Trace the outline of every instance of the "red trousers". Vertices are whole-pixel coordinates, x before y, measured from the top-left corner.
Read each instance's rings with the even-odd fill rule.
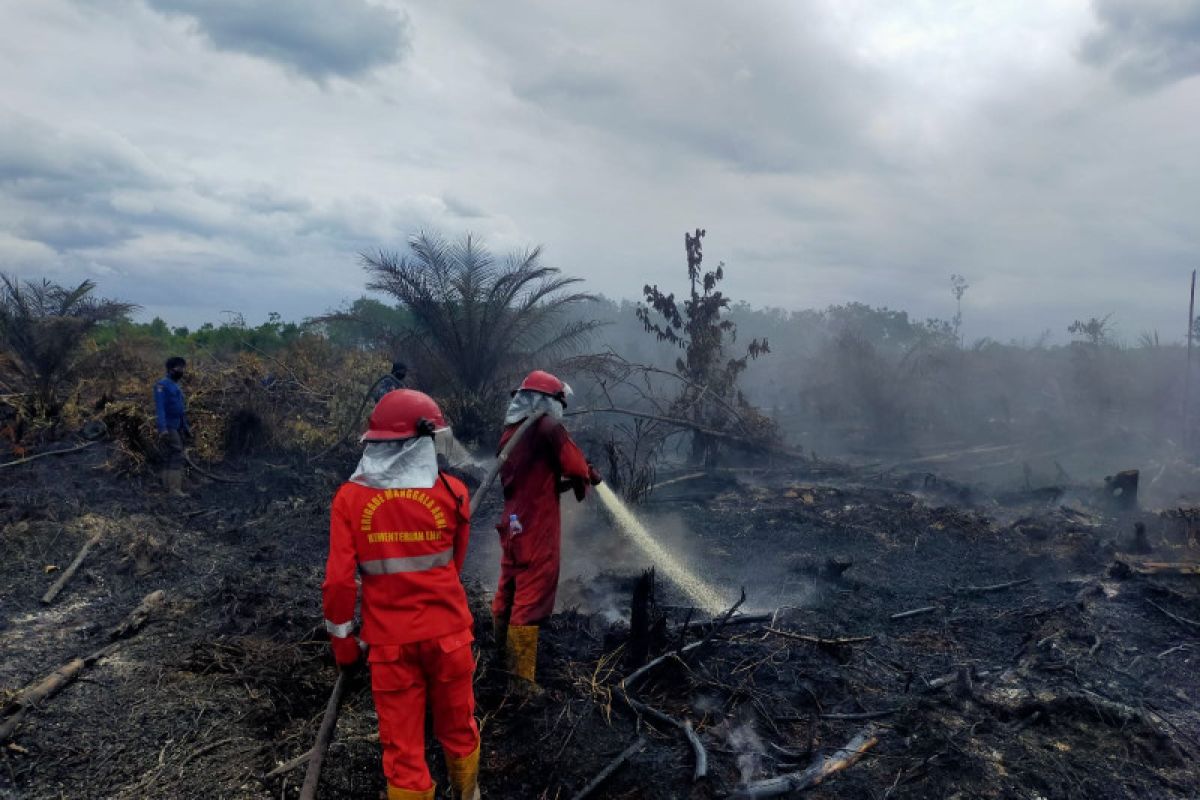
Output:
[[[560,561],[557,549],[526,560],[522,551],[527,542],[519,538],[528,534],[523,533],[502,544],[501,570],[498,587],[492,603],[493,616],[515,626],[537,625],[550,616],[554,609],[559,579]]]
[[[474,715],[473,675],[475,664],[471,646],[473,638],[470,631],[465,630],[457,634],[403,645],[374,645],[369,651],[372,691],[378,716],[383,758],[383,770],[389,785],[418,793],[430,789],[433,783],[425,758],[425,714],[427,702],[432,712],[434,733],[449,758],[463,758],[472,754],[479,745],[479,731]]]

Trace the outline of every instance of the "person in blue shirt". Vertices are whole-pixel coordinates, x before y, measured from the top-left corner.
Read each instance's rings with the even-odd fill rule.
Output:
[[[371,389],[371,401],[376,404],[380,401],[385,394],[395,390],[405,388],[405,380],[407,372],[407,367],[405,363],[400,361],[394,361],[390,373],[380,378]]]
[[[156,424],[164,466],[162,474],[162,481],[169,494],[176,496],[185,496],[182,488],[184,460],[184,445],[193,438],[187,420],[185,399],[179,384],[185,373],[187,363],[183,357],[174,356],[165,361],[166,375],[155,384],[154,391],[156,414]]]

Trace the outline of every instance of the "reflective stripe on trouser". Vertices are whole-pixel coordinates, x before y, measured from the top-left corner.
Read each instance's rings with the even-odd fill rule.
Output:
[[[474,715],[473,673],[475,660],[469,642],[445,652],[441,640],[434,639],[400,646],[397,659],[390,661],[371,660],[372,691],[379,721],[380,739],[383,751],[383,769],[391,792],[395,790],[419,793],[395,797],[424,797],[421,792],[432,791],[433,783],[425,758],[425,714],[427,702],[433,717],[434,734],[442,745],[448,761],[467,758],[479,748],[479,734]],[[372,649],[373,660],[377,651]]]
[[[331,635],[340,638],[347,638],[353,631],[353,619],[343,623],[334,623],[328,619],[324,619],[325,630]]]
[[[415,791],[397,788],[389,784],[387,791],[387,796],[388,800],[435,800],[436,786],[431,786],[429,789],[421,791]]]
[[[366,575],[381,575],[424,571],[449,564],[453,558],[453,547],[440,552],[426,555],[406,557],[397,557],[359,562],[359,570]]]
[[[509,625],[507,632],[506,665],[510,673],[531,683],[535,683],[536,669],[536,660],[539,630],[538,626],[526,625],[521,626]]]

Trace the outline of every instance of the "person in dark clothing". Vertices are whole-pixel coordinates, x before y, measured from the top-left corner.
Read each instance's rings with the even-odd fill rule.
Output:
[[[371,401],[376,404],[388,393],[405,387],[405,380],[407,372],[406,364],[400,361],[394,361],[389,373],[378,380],[372,390]]]
[[[154,391],[156,414],[156,426],[164,465],[162,475],[163,485],[172,496],[184,496],[182,488],[184,460],[184,445],[193,439],[187,419],[185,398],[179,384],[186,371],[186,361],[182,357],[174,356],[165,361],[166,375],[155,384]]]

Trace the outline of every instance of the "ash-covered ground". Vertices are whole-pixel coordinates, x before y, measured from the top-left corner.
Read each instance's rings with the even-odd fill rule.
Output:
[[[645,741],[591,795],[600,798],[710,798],[731,796],[776,775],[798,772],[854,740],[875,742],[856,762],[812,790],[822,797],[1182,798],[1200,796],[1197,655],[1200,637],[1200,575],[1139,572],[1145,562],[1194,562],[1199,514],[1186,507],[1118,514],[1092,486],[996,494],[922,474],[895,474],[804,463],[753,471],[725,471],[664,487],[637,511],[650,530],[734,603],[744,586],[747,600],[722,628],[658,578],[645,637],[630,640],[629,599],[645,561],[590,502],[569,509],[561,599],[539,655],[545,694],[529,700],[511,696],[493,652],[486,602],[495,572],[494,496],[476,523],[467,571],[478,618],[478,704],[483,733],[482,781],[485,798],[570,798],[641,735]],[[243,483],[196,482],[193,498],[177,505],[146,486],[146,479],[113,473],[103,446],[6,470],[0,494],[0,635],[3,702],[69,660],[108,645],[107,631],[152,590],[166,590],[165,607],[55,696],[31,710],[0,750],[0,798],[284,798],[297,796],[304,769],[267,779],[267,772],[311,747],[335,673],[320,625],[319,589],[325,552],[327,503],[349,464],[258,461],[212,468]],[[374,712],[364,676],[352,685],[323,774],[320,797],[374,798],[382,787]],[[664,658],[629,690],[636,700],[693,727],[708,759],[708,776],[693,781],[695,751],[674,724],[632,712],[620,688],[640,646]],[[38,600],[89,536],[100,541],[54,604]],[[1139,521],[1152,551],[1129,553]]]

